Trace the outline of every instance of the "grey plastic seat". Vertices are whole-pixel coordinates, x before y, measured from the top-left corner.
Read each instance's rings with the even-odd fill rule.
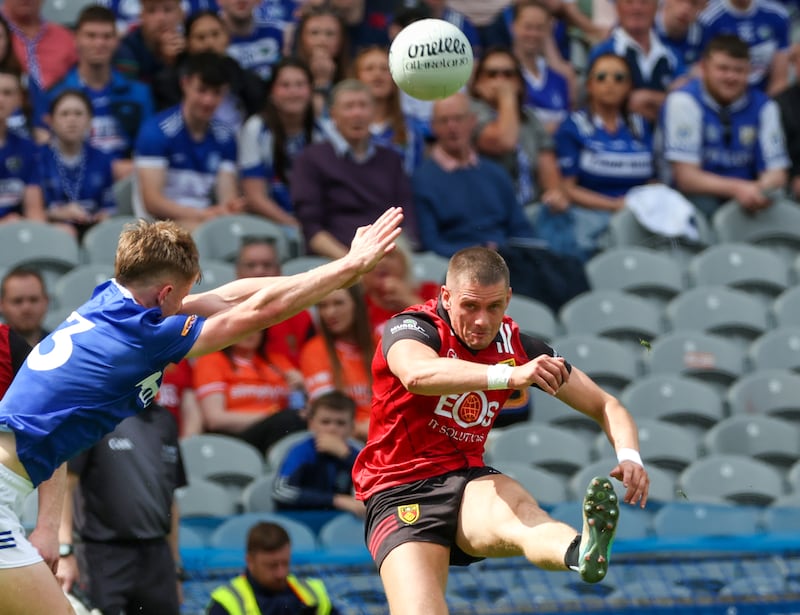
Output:
[[[615,456],[608,456],[586,465],[574,473],[569,480],[569,492],[575,500],[581,499],[590,480],[596,476],[609,476],[609,472],[619,464]],[[650,480],[650,484],[648,501],[672,501],[675,497],[675,482],[672,474],[658,467],[650,465],[647,468]],[[622,484],[615,478],[611,478],[614,487],[621,500],[625,490]]]
[[[751,368],[755,370],[772,369],[785,369],[800,372],[800,325],[796,326],[779,327],[767,332],[752,342],[746,354]]]
[[[800,452],[800,430],[793,424],[781,419],[762,415],[738,415],[729,417],[718,423],[707,432],[703,441],[705,449],[711,454],[726,454],[743,455],[764,461],[782,470],[786,469],[796,461]]]
[[[329,549],[365,549],[365,533],[364,520],[350,513],[342,513],[337,515],[325,523],[319,530],[319,541],[322,548]]]
[[[137,218],[130,216],[114,216],[98,223],[87,230],[81,241],[81,251],[84,262],[114,267],[115,258],[118,242],[121,233],[127,225],[136,223]]]
[[[570,475],[589,462],[590,457],[589,448],[583,439],[568,431],[548,425],[526,424],[513,425],[498,431],[492,439],[487,451],[488,463],[501,465],[505,462],[518,462],[536,465],[562,476]]]
[[[231,499],[226,488],[214,482],[198,478],[192,478],[187,486],[175,490],[175,497],[181,518],[213,516],[223,517],[232,515],[238,512],[236,502]]]
[[[277,471],[280,467],[284,458],[290,449],[298,442],[307,438],[311,433],[306,430],[296,432],[287,434],[281,438],[271,446],[267,452],[266,459],[266,465],[268,470],[272,472]]]
[[[797,504],[793,505],[786,505],[786,500],[780,499],[771,505],[764,508],[760,520],[760,524],[764,531],[771,533],[777,533],[797,535],[800,530],[800,516]]]
[[[656,536],[662,538],[720,536],[745,536],[757,533],[760,519],[760,510],[755,507],[735,506],[728,504],[721,504],[686,501],[678,501],[664,504],[653,516],[653,526]]]
[[[200,264],[201,276],[199,281],[192,286],[190,293],[199,293],[211,290],[236,279],[235,266],[227,262],[208,259],[201,259]]]
[[[506,313],[518,324],[522,332],[547,342],[555,338],[557,334],[557,324],[556,319],[549,307],[534,299],[521,295],[512,295]]]
[[[672,330],[693,330],[722,335],[743,345],[747,345],[770,328],[767,306],[746,292],[723,286],[702,286],[685,291],[672,300],[665,308],[665,314]]]
[[[574,409],[557,398],[545,393],[537,388],[531,387],[529,391],[532,410],[530,422],[537,424],[547,424],[571,430],[594,434],[599,433],[601,429],[600,425],[592,418]]]
[[[623,390],[620,398],[623,404],[636,417],[637,421],[652,419],[672,423],[685,428],[698,428],[704,430],[723,418],[724,414],[723,398],[714,387],[696,379],[676,374],[657,373],[635,381]]]
[[[326,257],[309,255],[305,255],[288,259],[281,266],[281,271],[282,275],[293,275],[304,272],[330,262],[332,261]]]
[[[246,543],[246,537],[251,527],[257,523],[263,521],[272,522],[282,526],[288,533],[291,541],[293,553],[318,551],[318,547],[315,535],[308,526],[285,515],[278,513],[245,513],[231,517],[218,526],[211,534],[209,538],[209,547],[221,549],[239,549],[244,550]]]
[[[660,374],[681,375],[698,379],[712,386],[719,392],[725,392],[732,382],[744,374],[745,352],[741,346],[720,336],[693,330],[680,330],[661,336],[643,354],[645,371],[651,375]]]
[[[44,276],[48,287],[52,287],[57,277],[78,265],[80,261],[79,245],[76,239],[67,232],[47,223],[22,220],[0,226],[0,266],[8,269],[23,265],[38,269]]]
[[[635,414],[643,460],[648,467],[655,466],[667,471],[675,473],[680,472],[699,457],[699,446],[698,437],[691,429],[674,424],[652,419],[643,419]],[[601,433],[595,441],[595,449],[599,457],[614,456],[614,451],[605,434]]]
[[[788,590],[786,582],[782,577],[765,576],[755,577],[746,576],[731,581],[720,589],[719,596],[726,598],[738,598],[747,599],[751,601],[756,597],[761,597],[772,600],[776,596],[786,593]],[[794,588],[794,593],[798,590]]]
[[[800,497],[800,459],[792,465],[787,474],[787,482],[791,493],[798,494]]]
[[[690,501],[706,498],[720,498],[731,503],[751,505],[766,505],[784,494],[783,478],[780,472],[765,462],[740,455],[708,455],[694,462],[681,473],[678,479],[678,486],[686,495]]]
[[[275,504],[273,498],[273,488],[275,477],[274,472],[269,472],[250,481],[244,488],[241,493],[241,503],[244,512],[271,512],[275,510]]]
[[[274,239],[277,252],[282,263],[293,255],[288,239],[281,226],[262,217],[248,214],[237,214],[217,217],[203,223],[193,231],[193,236],[198,248],[201,259],[209,259],[234,262],[239,251],[242,238],[247,236],[266,237]]]
[[[683,269],[677,261],[664,253],[640,246],[621,246],[603,251],[592,258],[585,265],[586,273],[593,290],[616,290],[628,292],[663,305],[685,288],[685,277]]]
[[[231,484],[243,486],[264,473],[264,464],[261,454],[254,446],[231,436],[216,434],[199,434],[180,441],[181,450],[187,475],[190,481],[196,477],[224,484]]]
[[[800,375],[786,370],[760,370],[741,378],[729,388],[727,399],[728,406],[731,414],[737,415],[767,414],[791,420],[800,420]]]
[[[663,332],[662,310],[645,299],[618,290],[597,290],[584,293],[572,299],[563,306],[559,312],[559,319],[568,335],[590,334],[609,338],[622,343],[638,351],[643,341],[649,343]]]
[[[554,340],[551,344],[556,351],[568,361],[597,381],[599,385],[613,394],[617,394],[640,374],[640,367],[638,354],[622,343],[610,339],[589,335],[572,335]]]
[[[422,252],[412,254],[412,268],[414,279],[420,282],[429,281],[442,284],[444,283],[449,263],[449,259],[432,252]]]
[[[782,258],[767,248],[740,242],[715,244],[692,258],[688,266],[689,281],[692,286],[715,285],[724,285],[736,288],[770,301],[786,289],[790,284],[788,267]]]
[[[712,224],[719,242],[743,242],[756,244],[768,247],[781,255],[788,264],[800,253],[800,206],[788,200],[779,200],[768,207],[755,213],[746,212],[738,203],[728,203],[716,211],[712,219]]]
[[[61,316],[61,321],[75,309],[90,299],[96,286],[112,278],[114,274],[113,263],[105,264],[90,263],[80,265],[61,275],[53,287],[50,295],[51,301],[51,311],[57,311]]]
[[[561,502],[567,498],[567,492],[564,477],[539,467],[533,466],[527,463],[510,461],[503,461],[492,466],[520,483],[540,504],[551,504]]]
[[[655,602],[662,603],[672,601],[686,601],[693,597],[692,591],[687,588],[665,580],[649,579],[650,580],[622,584],[619,588],[607,596],[606,600],[612,603],[616,601],[635,601],[639,603],[648,604]]]
[[[778,327],[794,326],[800,326],[800,285],[795,285],[784,292],[773,301],[771,309],[775,322]]]

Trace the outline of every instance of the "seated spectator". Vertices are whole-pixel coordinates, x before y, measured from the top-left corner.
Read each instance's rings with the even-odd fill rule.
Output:
[[[64,90],[53,99],[46,120],[52,131],[50,143],[41,147],[39,159],[47,218],[52,223],[78,238],[82,237],[86,230],[95,224],[110,217],[116,209],[112,188],[113,183],[112,158],[88,143],[92,117],[91,100],[80,90]]]
[[[306,342],[315,335],[314,320],[308,310],[304,310],[270,327],[265,330],[265,355],[274,363],[283,364],[287,359],[294,369],[287,368],[284,371],[290,383],[300,385],[302,381],[302,375],[299,370],[300,364],[300,353]],[[274,240],[268,237],[244,236],[236,260],[236,278],[272,276],[281,276],[281,265]]]
[[[300,578],[290,573],[291,545],[288,533],[279,525],[269,522],[259,522],[252,527],[248,533],[246,549],[246,569],[242,574],[212,592],[206,615],[240,615],[242,611],[241,603],[253,603],[253,612],[265,614],[291,613],[295,614],[314,613],[340,615],[336,607],[331,606],[331,599],[322,581],[314,578]]]
[[[235,60],[244,69],[258,75],[263,81],[271,80],[273,67],[281,58],[281,53],[284,46],[284,31],[275,24],[255,20],[255,10],[261,0],[218,0],[220,11],[219,16],[226,28],[229,35],[227,54]]]
[[[388,148],[372,144],[369,126],[373,123],[375,106],[368,87],[360,81],[349,79],[337,84],[332,93],[331,116],[334,129],[328,142],[309,145],[296,158],[292,174],[291,194],[297,217],[301,224],[308,252],[334,258],[344,255],[357,227],[369,222],[389,205],[403,205],[407,230],[414,228],[409,180],[403,171],[401,156]]]
[[[263,105],[266,89],[264,82],[256,73],[242,68],[235,59],[226,54],[229,38],[220,16],[215,13],[207,11],[200,11],[189,16],[185,23],[186,49],[178,55],[173,64],[164,68],[155,79],[152,87],[158,111],[181,103],[181,77],[185,72],[185,66],[189,56],[202,53],[214,53],[221,57],[228,77],[228,84],[221,102],[215,111],[214,119],[232,131],[237,132],[246,117],[259,110]]]
[[[283,364],[274,364],[264,356],[263,332],[255,332],[226,349],[197,358],[193,367],[193,382],[206,431],[234,436],[247,442],[265,452],[278,440],[289,433],[303,429],[307,426],[297,411],[302,408],[289,408],[289,396],[292,389],[284,371],[293,367],[287,362]]]
[[[547,8],[536,0],[524,0],[513,4],[511,30],[513,34],[511,42],[514,55],[519,62],[524,80],[524,105],[533,110],[541,123],[550,134],[554,133],[571,108],[577,93],[576,76],[571,66],[562,59],[553,60],[552,24],[553,20]]]
[[[393,80],[389,68],[389,58],[387,49],[377,47],[370,47],[361,51],[354,59],[354,73],[356,78],[369,87],[375,106],[374,120],[370,126],[373,144],[391,148],[403,157],[405,170],[410,175],[422,160],[424,149],[424,136],[418,124],[407,119],[401,109],[399,89]]]
[[[354,436],[366,441],[372,396],[371,381],[371,364],[375,346],[373,335],[368,321],[362,286],[357,284],[347,289],[335,290],[317,304],[319,316],[319,333],[305,344],[300,354],[300,363],[307,392],[312,401],[320,395],[335,389],[342,391],[354,399],[356,406]]]
[[[94,147],[114,157],[114,174],[117,179],[128,175],[134,170],[131,158],[133,146],[140,127],[153,113],[153,105],[150,91],[144,84],[128,79],[112,68],[112,58],[119,41],[115,29],[115,17],[109,9],[92,4],[83,10],[78,19],[75,36],[77,45],[78,59],[77,65],[43,97],[41,108],[37,110],[37,126],[43,126],[43,115],[47,113],[54,99],[62,92],[70,89],[82,91],[90,100],[92,107],[92,115],[90,143]]]
[[[19,74],[9,69],[0,69],[0,224],[10,223],[23,219],[46,222],[41,184],[41,176],[37,163],[36,146],[32,141],[8,129],[7,120],[21,107],[22,91]]]
[[[704,42],[704,33],[698,18],[706,4],[706,0],[662,0],[655,21],[655,29],[662,42],[669,47],[683,65],[688,69],[696,64],[700,59]]]
[[[315,120],[312,102],[312,76],[306,64],[301,60],[294,58],[284,58],[276,65],[260,112],[253,115],[245,122],[239,137],[239,166],[242,178],[242,189],[249,211],[287,227],[287,234],[299,238],[300,224],[294,214],[294,208],[291,198],[289,180],[294,160],[305,147],[313,142],[322,140],[323,136]]]
[[[474,135],[478,152],[502,165],[515,182],[517,200],[522,206],[540,202],[558,211],[562,211],[568,207],[567,197],[561,187],[562,180],[555,155],[553,139],[545,130],[533,110],[522,104],[523,95],[523,80],[519,64],[510,51],[502,48],[490,48],[478,62],[472,86],[473,109],[477,117],[477,123]]]
[[[780,110],[782,125],[791,166],[789,173],[790,194],[794,200],[800,201],[800,82],[799,80],[775,98]],[[796,53],[794,57],[795,67],[795,74],[800,75],[800,53]]]
[[[180,80],[184,99],[180,105],[166,110],[149,119],[142,127],[137,141],[135,158],[136,174],[136,188],[134,192],[134,209],[139,216],[161,219],[171,219],[190,229],[209,219],[241,211],[244,202],[237,194],[236,151],[235,135],[212,118],[223,100],[228,82],[225,61],[218,54],[207,52],[189,56],[185,63],[185,73]]]
[[[709,41],[702,58],[702,79],[696,79],[668,97],[663,116],[664,158],[669,162],[676,187],[709,217],[726,201],[734,199],[746,210],[755,211],[771,205],[771,193],[786,186],[789,161],[786,153],[778,105],[760,90],[748,84],[750,58],[748,44],[734,35],[721,35]]]
[[[639,115],[654,123],[658,117],[668,89],[676,87],[681,83],[675,80],[684,74],[686,69],[681,61],[659,37],[655,30],[655,18],[658,7],[658,0],[616,0],[619,25],[613,29],[610,38],[591,49],[589,61],[591,65],[601,55],[616,54],[626,61],[632,86],[628,110]]]
[[[273,489],[273,498],[278,510],[293,509],[298,510],[340,510],[364,517],[364,503],[355,499],[351,475],[354,462],[360,449],[350,442],[354,429],[355,402],[347,395],[339,391],[331,391],[315,398],[310,404],[308,411],[308,430],[311,434],[288,450],[279,467]]]
[[[198,404],[193,385],[193,371],[192,366],[188,359],[183,359],[178,363],[168,365],[164,372],[161,385],[155,401],[167,409],[175,419],[178,429],[178,434],[181,439],[187,438],[204,432],[202,413]]]
[[[388,48],[389,44],[388,27],[392,17],[391,6],[392,2],[380,2],[361,0],[329,0],[329,4],[339,15],[345,24],[351,47],[354,52],[374,46]]]
[[[141,0],[100,0],[99,4],[109,8],[114,14],[117,20],[117,24],[118,32],[123,36],[133,30],[140,23],[141,5]],[[198,11],[208,10],[215,11],[218,9],[216,0],[181,0],[181,5],[188,16]]]
[[[789,85],[789,72],[790,26],[788,12],[783,4],[769,0],[730,0],[730,2],[711,2],[701,14],[699,20],[704,32],[703,48],[706,48],[710,40],[720,34],[729,34],[739,36],[748,45],[750,62],[748,83],[772,96],[779,94]]]
[[[430,13],[431,18],[444,20],[454,25],[462,31],[472,47],[474,56],[477,58],[481,56],[481,43],[480,36],[476,27],[466,16],[449,6],[446,0],[422,0],[422,3],[426,5]]]
[[[569,211],[577,249],[588,259],[599,249],[599,241],[607,229],[612,214],[625,207],[625,195],[631,188],[648,183],[655,178],[652,132],[644,118],[630,111],[629,104],[632,88],[629,64],[622,58],[613,54],[604,54],[596,57],[589,67],[586,86],[587,107],[572,113],[555,134],[556,149],[566,192],[572,206]]]
[[[37,270],[29,267],[20,266],[12,269],[3,277],[0,283],[0,315],[8,326],[17,334],[24,338],[32,348],[51,332],[42,328],[49,306],[49,299],[43,277]]]
[[[184,16],[180,0],[140,0],[141,12],[138,26],[124,36],[114,56],[114,67],[121,73],[129,78],[148,84],[167,66],[172,65],[177,57],[185,49],[185,39],[182,26]]]
[[[11,28],[0,12],[0,70],[23,76],[22,64],[14,49]],[[27,88],[23,88],[20,107],[5,121],[9,129],[23,136],[30,137],[32,133],[32,102],[28,93]]]
[[[316,117],[323,117],[326,113],[328,98],[334,85],[346,78],[350,72],[350,48],[345,25],[337,13],[325,5],[304,7],[295,36],[295,55],[308,65],[313,77],[314,107]]]

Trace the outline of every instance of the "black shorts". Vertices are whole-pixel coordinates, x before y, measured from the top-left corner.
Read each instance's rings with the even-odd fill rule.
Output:
[[[465,566],[485,558],[468,555],[455,545],[460,508],[464,491],[468,482],[486,475],[501,473],[493,468],[485,466],[455,471],[431,478],[393,487],[372,496],[366,502],[366,514],[365,529],[368,548],[379,570],[384,559],[392,549],[406,542],[432,542],[450,548],[450,565]]]

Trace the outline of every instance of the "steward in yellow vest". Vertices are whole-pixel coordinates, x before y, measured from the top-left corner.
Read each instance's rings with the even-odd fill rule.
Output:
[[[319,615],[329,615],[333,613],[331,601],[321,580],[314,578],[300,579],[290,573],[286,579],[290,592],[282,592],[274,597],[273,604],[262,610],[259,606],[257,597],[252,585],[245,573],[233,579],[228,585],[219,587],[212,592],[211,599],[224,608],[229,615],[270,615],[274,613],[304,613]],[[292,608],[293,598],[296,598],[296,606]]]

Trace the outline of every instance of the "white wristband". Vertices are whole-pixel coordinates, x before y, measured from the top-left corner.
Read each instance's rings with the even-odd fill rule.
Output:
[[[617,458],[620,463],[624,461],[631,461],[643,467],[643,463],[640,454],[637,450],[629,448],[622,448],[617,451]]]
[[[488,390],[494,390],[507,389],[510,378],[513,368],[511,365],[502,363],[498,364],[487,366],[487,374]]]

